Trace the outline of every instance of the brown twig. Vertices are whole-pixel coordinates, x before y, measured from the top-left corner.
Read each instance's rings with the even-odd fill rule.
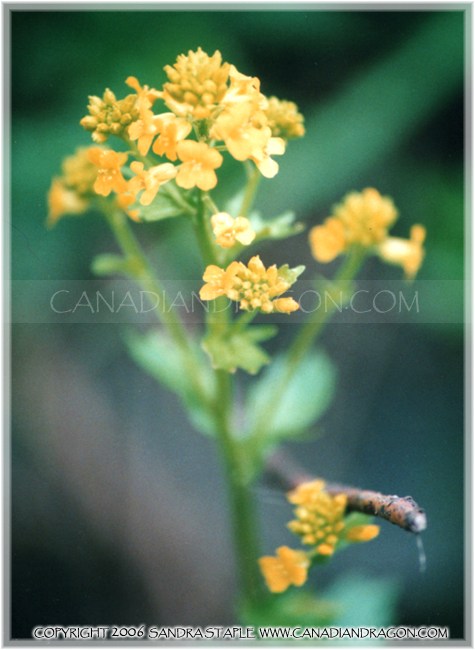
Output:
[[[385,495],[381,493],[342,485],[325,481],[326,485],[325,489],[332,494],[344,494],[348,496],[347,511],[356,511],[382,518],[412,533],[420,533],[426,529],[427,523],[425,512],[410,496],[402,497],[395,495]],[[282,453],[276,453],[268,459],[266,466],[267,473],[283,489],[290,490],[305,482],[315,480],[316,476],[311,476],[304,471],[291,459]]]

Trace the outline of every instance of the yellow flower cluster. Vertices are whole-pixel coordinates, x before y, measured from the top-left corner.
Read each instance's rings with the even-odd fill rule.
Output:
[[[277,555],[260,558],[259,564],[269,590],[276,593],[284,591],[291,585],[300,586],[306,581],[308,569],[313,558],[320,556],[327,557],[333,555],[339,542],[365,542],[375,538],[379,533],[379,525],[357,525],[346,528],[345,513],[348,498],[344,494],[330,495],[325,489],[325,481],[315,480],[300,485],[287,495],[288,501],[296,506],[294,513],[297,518],[288,524],[289,530],[301,536],[303,543],[312,546],[312,550],[308,552],[299,551],[284,547],[277,548]]]
[[[233,65],[222,61],[221,53],[217,50],[211,57],[199,47],[198,50],[179,55],[174,65],[164,67],[168,80],[160,91],[141,85],[135,77],[129,77],[125,82],[137,92],[119,100],[108,88],[102,98],[92,95],[88,107],[89,113],[81,121],[82,126],[91,132],[94,142],[102,143],[111,135],[116,135],[130,143],[136,142],[139,155],[146,158],[151,148],[153,153],[173,163],[179,159],[175,176],[177,185],[185,189],[198,188],[207,192],[215,187],[218,179],[215,170],[222,165],[223,159],[220,151],[226,151],[238,161],[251,160],[265,177],[273,177],[278,171],[278,165],[270,156],[284,154],[287,139],[304,135],[303,119],[294,103],[266,97],[260,91],[259,79],[241,74]],[[152,107],[157,98],[162,99],[170,112],[154,113]],[[188,138],[192,133],[196,139]]]
[[[238,242],[243,245],[250,245],[255,238],[256,234],[252,228],[248,219],[244,217],[240,217],[234,218],[226,212],[215,213],[211,218],[211,223],[216,242],[219,246],[226,249],[231,248]]]
[[[90,200],[94,195],[94,187],[97,177],[97,167],[90,161],[87,148],[79,148],[75,154],[64,159],[62,165],[62,175],[53,179],[48,195],[48,225],[52,226],[65,214],[75,215],[84,213],[90,205]]]
[[[278,269],[275,264],[266,269],[259,256],[253,256],[246,267],[242,262],[233,261],[225,270],[215,265],[209,265],[206,269],[202,279],[207,283],[200,289],[200,298],[206,301],[215,299],[221,296],[226,296],[231,300],[239,302],[240,308],[247,311],[257,310],[268,314],[273,312],[290,313],[299,309],[299,305],[293,298],[287,297],[281,298],[279,297],[289,289],[297,277],[289,279],[289,270],[285,267]]]
[[[315,227],[309,233],[310,244],[313,255],[317,261],[324,263],[330,262],[340,255],[354,248],[364,249],[378,255],[385,261],[402,266],[408,279],[415,277],[423,261],[424,253],[422,246],[425,238],[425,228],[419,224],[412,228],[410,240],[388,237],[388,231],[397,219],[398,213],[390,197],[383,197],[376,189],[367,188],[360,192],[353,192],[347,195],[343,201],[334,208],[333,213],[323,224]]]

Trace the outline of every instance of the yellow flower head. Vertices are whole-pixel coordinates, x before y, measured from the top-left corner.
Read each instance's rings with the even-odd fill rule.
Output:
[[[221,166],[223,159],[220,153],[215,149],[202,142],[197,142],[190,140],[186,140],[178,143],[176,149],[178,157],[183,163],[178,169],[176,184],[185,189],[190,189],[196,186],[202,190],[207,191],[213,189],[217,183],[217,177],[214,170]]]
[[[165,155],[169,160],[174,161],[177,159],[177,147],[178,143],[186,138],[191,131],[192,125],[186,119],[177,117],[172,113],[165,113],[155,117],[155,123],[157,127],[159,135],[153,145],[153,152],[160,156]]]
[[[109,195],[111,191],[118,193],[124,192],[128,189],[126,181],[122,175],[121,168],[127,161],[127,154],[99,148],[89,148],[88,153],[89,160],[97,167],[97,178],[94,184],[94,191],[98,194],[105,196]]]
[[[144,171],[144,164],[135,160],[130,166],[131,170],[137,175],[128,182],[128,190],[135,195],[142,190],[144,190],[140,199],[140,203],[145,206],[150,205],[159,190],[160,186],[176,177],[176,168],[170,163],[166,163],[156,166]]]
[[[90,96],[88,108],[89,114],[81,119],[80,124],[88,131],[92,131],[92,139],[97,143],[104,143],[110,135],[122,136],[126,131],[128,127],[131,123],[139,118],[139,111],[136,104],[137,96],[134,94],[127,95],[124,99],[118,100],[115,95],[110,89],[106,89],[102,98],[95,96]]]
[[[388,228],[393,224],[397,217],[397,211],[391,199],[380,195],[378,191],[372,188],[368,188],[359,193],[355,192],[348,194],[342,202],[334,208],[333,214],[325,221],[323,225],[314,227],[310,232],[309,236],[312,253],[316,260],[320,262],[329,262],[353,246],[369,248],[381,243],[387,236]]]
[[[284,138],[286,140],[294,138],[301,137],[305,134],[305,129],[303,124],[304,120],[303,116],[299,113],[296,104],[290,101],[280,100],[275,97],[270,97],[265,112],[269,126],[272,132],[272,136]]]
[[[281,546],[276,551],[276,557],[270,556],[266,556],[259,559],[260,568],[269,589],[272,593],[279,593],[284,592],[290,585],[301,586],[306,582],[308,569],[310,562],[305,552],[291,549],[286,546]]]
[[[216,243],[223,248],[230,248],[238,242],[244,245],[248,245],[255,239],[255,234],[248,219],[243,217],[234,218],[226,212],[221,212],[211,216],[211,222],[214,234],[216,238]]]
[[[62,165],[62,176],[53,180],[48,196],[48,224],[52,227],[64,214],[81,214],[87,210],[91,199],[95,194],[93,187],[97,177],[97,168],[89,159],[89,148],[79,148],[74,155],[64,158]]]
[[[250,158],[256,165],[263,176],[267,178],[273,178],[278,172],[279,168],[278,163],[271,158],[272,155],[281,155],[285,153],[285,142],[282,138],[270,137],[264,148],[259,150],[254,151]]]
[[[332,555],[345,527],[344,516],[348,498],[343,494],[332,496],[324,490],[325,485],[324,481],[316,480],[308,483],[304,483],[288,494],[288,501],[298,506],[293,510],[296,518],[287,525],[292,532],[300,535],[303,543],[314,546],[318,554],[327,556]]]
[[[48,206],[48,214],[47,223],[50,227],[54,226],[61,217],[67,214],[75,215],[80,214],[86,211],[88,207],[88,201],[80,197],[76,191],[67,188],[63,180],[59,178],[54,178],[47,196]]]
[[[347,527],[344,519],[347,502],[347,498],[345,494],[330,495],[325,489],[325,482],[318,479],[300,485],[287,495],[288,501],[296,506],[294,512],[296,519],[287,524],[291,531],[301,536],[303,543],[313,546],[317,555],[332,556],[339,541],[356,542],[367,542],[379,535],[379,525],[357,525]]]
[[[252,105],[257,108],[264,108],[267,104],[267,99],[260,91],[260,80],[256,77],[247,76],[239,72],[235,66],[231,65],[229,71],[230,84],[222,101],[222,105],[230,105],[245,102]]]
[[[378,246],[378,255],[386,262],[402,266],[407,279],[412,280],[416,275],[423,261],[425,252],[423,246],[426,234],[425,228],[422,225],[416,224],[412,226],[410,233],[410,239],[388,237]]]
[[[291,298],[279,299],[281,295],[289,289],[301,272],[301,266],[294,270],[290,270],[286,267],[278,268],[274,265],[266,269],[259,256],[253,256],[246,267],[242,262],[232,262],[225,270],[213,265],[208,266],[203,277],[206,283],[200,291],[201,300],[212,300],[224,295],[231,300],[239,302],[240,308],[247,311],[259,310],[264,313],[280,312],[285,313],[291,313],[299,308],[298,303]]]
[[[178,55],[176,63],[172,66],[165,66],[165,71],[169,80],[164,86],[163,98],[168,107],[177,115],[181,117],[191,116],[199,120],[208,118],[226,94],[230,67],[228,63],[223,63],[221,53],[217,50],[211,57],[199,47],[197,51],[189,51],[187,55]]]
[[[256,128],[251,118],[253,117],[253,108],[251,104],[247,103],[240,103],[225,109],[217,118],[210,132],[210,136],[215,139],[224,141],[227,148],[232,157],[239,161],[243,161],[249,159],[253,153],[257,153],[265,149],[271,136],[271,132],[269,128]]]

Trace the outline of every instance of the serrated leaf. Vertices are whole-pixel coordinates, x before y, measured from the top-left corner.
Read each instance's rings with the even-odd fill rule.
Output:
[[[126,336],[126,344],[133,359],[142,369],[162,384],[177,394],[183,401],[192,424],[203,433],[214,435],[215,431],[212,419],[202,402],[197,396],[181,350],[164,334],[152,331],[144,335],[131,330]],[[214,379],[206,364],[202,363],[200,367],[199,381],[210,394]]]
[[[266,423],[266,442],[271,445],[279,440],[295,436],[304,431],[323,415],[330,403],[334,391],[336,376],[335,368],[329,358],[322,351],[313,351],[302,360],[286,387],[285,393],[279,397]],[[248,422],[249,430],[254,430],[261,421],[263,409],[267,409],[269,402],[281,384],[287,368],[285,355],[279,355],[261,378],[250,387],[246,410],[249,418]]]
[[[246,330],[238,332],[228,331],[223,334],[210,333],[203,341],[202,346],[211,358],[212,367],[234,373],[239,367],[254,376],[262,367],[270,362],[270,357],[257,343],[268,339],[276,334],[277,328],[273,326],[252,326]]]

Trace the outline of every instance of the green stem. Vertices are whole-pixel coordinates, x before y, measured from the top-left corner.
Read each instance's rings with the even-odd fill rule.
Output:
[[[185,365],[192,379],[196,392],[204,402],[208,402],[209,398],[199,379],[200,375],[199,361],[195,358],[195,354],[190,344],[186,330],[175,309],[170,302],[166,292],[158,279],[155,275],[143,251],[130,226],[129,221],[125,214],[117,210],[111,210],[108,206],[104,206],[104,213],[119,246],[134,270],[133,277],[145,291],[151,292],[160,297],[162,311],[153,310],[159,322],[165,326],[170,336],[176,343],[178,347],[182,352]]]
[[[219,256],[211,236],[209,220],[207,220],[205,212],[205,195],[200,190],[197,210],[193,222],[196,236],[203,261],[207,265],[212,264],[219,265]]]
[[[251,435],[254,439],[256,457],[259,458],[264,440],[267,432],[272,425],[276,410],[274,405],[279,403],[285,393],[288,385],[297,371],[304,356],[317,339],[336,310],[336,304],[332,304],[324,313],[320,319],[309,320],[303,326],[291,345],[286,356],[286,364],[278,384],[272,392],[268,402],[262,409]],[[345,261],[341,266],[332,283],[336,287],[343,287],[355,277],[364,259],[364,251],[355,248],[347,257]]]
[[[232,411],[232,378],[230,374],[222,370],[216,371],[218,388],[216,398],[216,421],[218,433],[218,438],[226,472],[231,510],[231,515],[241,596],[241,600],[247,603],[257,603],[261,595],[262,583],[258,567],[259,550],[257,536],[256,515],[254,505],[254,500],[250,485],[245,475],[243,463],[236,442],[231,432],[230,418]]]
[[[248,181],[242,203],[239,212],[238,216],[247,217],[250,210],[254,201],[260,181],[261,175],[257,167],[252,167],[248,166]]]

